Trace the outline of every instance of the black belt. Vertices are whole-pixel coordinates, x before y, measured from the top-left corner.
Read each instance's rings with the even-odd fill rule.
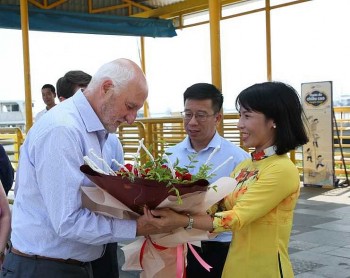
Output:
[[[37,259],[41,259],[53,261],[62,263],[74,265],[78,265],[82,266],[83,265],[87,263],[72,259],[68,259],[54,258],[44,256],[36,255],[31,255],[23,253],[20,251],[12,247],[11,246],[10,252],[19,256],[28,258]]]

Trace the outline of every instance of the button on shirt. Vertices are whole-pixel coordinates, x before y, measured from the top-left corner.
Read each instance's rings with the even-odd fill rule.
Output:
[[[196,155],[197,162],[193,164],[194,168],[189,169],[190,174],[197,174],[200,166],[205,163],[216,147],[220,148],[212,157],[209,162],[212,166],[211,170],[213,170],[225,161],[231,156],[234,158],[213,173],[217,174],[208,182],[215,184],[216,180],[222,177],[229,177],[234,168],[243,160],[250,158],[249,154],[242,149],[231,142],[225,139],[216,132],[213,138],[207,146],[207,147],[201,150],[197,153],[192,146],[188,136],[181,142],[174,146],[167,149],[165,153],[172,153],[168,156],[173,164],[178,158],[180,167],[184,167],[190,164],[189,155]],[[213,240],[227,242],[231,241],[231,233],[226,232],[220,234]]]
[[[82,92],[78,92],[71,98],[56,106],[31,128],[22,147],[15,187],[15,200],[12,213],[12,228],[11,239],[14,247],[24,253],[64,259],[70,258],[82,261],[91,261],[100,257],[103,252],[103,244],[124,240],[134,239],[136,235],[136,220],[120,220],[96,214],[82,207],[80,186],[93,186],[92,182],[79,170],[80,166],[84,164],[83,156],[87,155],[103,169],[102,163],[93,158],[89,153],[90,148],[100,157],[108,134]]]

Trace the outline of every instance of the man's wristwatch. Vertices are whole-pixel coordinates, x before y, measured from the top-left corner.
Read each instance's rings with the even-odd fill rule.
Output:
[[[189,230],[193,228],[194,219],[193,218],[190,214],[187,214],[187,215],[189,219],[189,221],[187,227],[184,228],[187,230]]]

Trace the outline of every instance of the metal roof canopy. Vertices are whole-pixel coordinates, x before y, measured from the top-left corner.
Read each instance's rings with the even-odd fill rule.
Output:
[[[119,35],[141,36],[141,44],[143,44],[143,36],[156,37],[171,37],[176,36],[176,32],[171,20],[167,19],[149,18],[131,18],[130,15],[144,11],[150,10],[154,7],[141,4],[138,2],[130,0],[103,0],[99,1],[87,0],[0,0],[0,28],[22,29],[23,58],[24,72],[26,115],[26,131],[28,131],[33,124],[32,113],[32,102],[30,78],[29,35],[29,30],[51,31],[81,33]],[[141,1],[148,4],[147,1]]]
[[[171,20],[148,18],[139,18],[124,16],[116,16],[100,14],[93,14],[61,11],[57,10],[48,10],[33,8],[28,8],[29,30],[56,32],[77,33],[98,34],[115,35],[134,36],[157,37],[171,37],[176,36],[176,32]],[[21,29],[21,22],[20,7],[16,5],[0,5],[0,28]]]
[[[32,124],[32,117],[30,75],[29,50],[29,40],[28,35],[30,16],[31,10],[33,6],[43,10],[41,14],[48,15],[48,10],[67,13],[70,12],[74,18],[78,13],[83,14],[88,14],[88,17],[98,13],[114,17],[121,16],[126,20],[127,17],[142,18],[150,18],[159,22],[159,18],[166,19],[176,20],[179,28],[190,27],[198,24],[183,25],[183,16],[203,11],[209,11],[209,21],[201,23],[209,23],[210,29],[211,60],[212,78],[212,83],[216,86],[221,89],[221,64],[220,41],[220,22],[223,18],[221,14],[221,10],[223,6],[234,4],[242,4],[254,2],[263,2],[264,4],[262,8],[240,13],[224,17],[227,18],[248,14],[254,12],[265,12],[266,18],[266,37],[267,79],[272,80],[271,57],[270,10],[277,8],[307,2],[312,0],[284,0],[286,3],[270,6],[270,0],[100,0],[96,1],[92,0],[0,0],[0,12],[4,11],[4,7],[9,4],[20,8],[20,21],[22,33],[23,45],[24,72],[25,86],[26,116],[26,130],[28,131]],[[139,35],[141,40],[141,65],[145,73],[144,41],[143,35]],[[50,15],[44,23],[44,25],[54,21]],[[61,21],[62,26],[68,23],[66,21]],[[145,116],[148,110],[147,105],[145,105]],[[6,19],[13,22],[12,16]],[[0,13],[0,22],[4,16]],[[222,128],[222,123],[219,127],[219,132]]]

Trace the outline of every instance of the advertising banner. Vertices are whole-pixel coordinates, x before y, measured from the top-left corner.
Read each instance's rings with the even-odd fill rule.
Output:
[[[332,81],[322,82],[302,83],[301,88],[301,96],[302,104],[308,120],[309,126],[309,142],[303,146],[303,152],[304,186],[334,187],[335,178],[334,173],[333,126]]]

